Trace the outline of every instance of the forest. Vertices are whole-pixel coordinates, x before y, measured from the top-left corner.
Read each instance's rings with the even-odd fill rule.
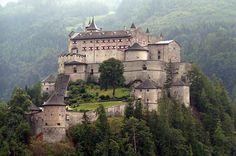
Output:
[[[67,52],[67,36],[71,30],[82,31],[91,16],[95,16],[98,26],[106,30],[123,29],[125,25],[128,28],[133,21],[137,26],[146,30],[147,26],[152,34],[157,36],[162,33],[166,39],[174,39],[182,45],[182,55],[183,61],[191,61],[199,65],[199,66],[207,76],[219,78],[225,86],[231,97],[233,98],[236,91],[234,75],[236,74],[235,68],[236,54],[236,21],[235,17],[236,13],[236,1],[232,0],[223,0],[219,1],[209,0],[201,0],[197,1],[191,0],[91,0],[44,0],[40,1],[30,0],[19,0],[19,3],[10,3],[3,7],[0,6],[0,73],[0,100],[8,100],[15,86],[25,87],[25,84],[29,86],[41,80],[51,73],[56,73],[57,69],[57,55]]]
[[[33,155],[38,156],[42,155],[69,156],[77,155],[90,156],[117,156],[121,155],[128,156],[153,156],[157,155],[162,156],[229,156],[236,155],[236,137],[235,133],[236,119],[236,110],[235,103],[231,102],[227,92],[220,81],[216,79],[210,79],[206,76],[195,66],[189,73],[189,77],[191,82],[191,107],[187,108],[170,97],[164,95],[158,106],[158,112],[154,111],[145,111],[139,101],[133,104],[132,99],[126,107],[124,117],[107,117],[103,106],[98,107],[97,112],[99,116],[96,122],[90,122],[85,112],[83,118],[83,122],[70,128],[67,132],[67,139],[63,142],[52,144],[45,143],[39,138],[31,136],[30,127],[27,121],[25,114],[30,106],[35,95],[40,94],[40,91],[32,96],[32,90],[16,88],[13,93],[8,103],[0,103],[0,155],[4,156],[11,155]]]

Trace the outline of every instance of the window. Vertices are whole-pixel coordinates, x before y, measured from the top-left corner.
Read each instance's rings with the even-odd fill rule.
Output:
[[[45,89],[48,90],[48,88]]]
[[[93,47],[89,47],[89,50],[93,50]]]
[[[96,47],[96,50],[99,50],[99,47]]]
[[[49,124],[45,123],[46,126]]]
[[[122,42],[122,39],[117,40],[120,42]]]
[[[110,42],[110,40],[107,41]]]
[[[91,43],[93,43],[92,39],[90,42]]]
[[[114,42],[115,42],[114,38],[113,41]]]
[[[96,40],[96,43],[99,43],[99,40]]]
[[[143,70],[147,70],[147,68],[145,64],[143,64],[143,68],[142,66]]]
[[[147,102],[149,102],[149,99],[147,99]]]
[[[71,52],[76,53],[78,53],[78,49],[75,47],[71,49]]]
[[[83,47],[83,51],[86,51],[86,47]]]
[[[84,45],[86,42],[87,41],[83,41]]]
[[[77,73],[77,70],[75,66],[73,69],[74,74],[75,73]]]
[[[116,46],[112,46],[113,49],[116,49]]]
[[[107,46],[107,49],[110,49],[110,46]]]
[[[140,89],[140,92],[142,92],[142,89]]]
[[[73,43],[74,44],[78,43],[74,40]]]
[[[158,60],[162,59],[161,58],[161,53],[162,52],[158,51]]]
[[[105,40],[102,40],[103,43],[105,43]]]
[[[102,46],[103,51],[105,48],[105,46]]]
[[[149,89],[147,89],[147,92],[149,92]]]
[[[92,76],[94,72],[92,68],[90,73]]]
[[[60,124],[61,123],[57,123],[58,127]]]

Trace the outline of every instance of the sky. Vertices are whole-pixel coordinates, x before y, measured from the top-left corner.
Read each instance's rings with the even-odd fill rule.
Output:
[[[0,0],[0,5],[4,6],[9,2],[17,2],[19,0]]]

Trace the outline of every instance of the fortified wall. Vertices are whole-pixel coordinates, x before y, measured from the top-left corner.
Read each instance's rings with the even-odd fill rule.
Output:
[[[190,89],[187,76],[188,71],[193,67],[190,63],[182,62],[180,57],[181,47],[177,41],[171,40],[163,40],[163,35],[157,38],[151,35],[148,28],[145,32],[141,28],[137,28],[133,23],[129,29],[110,31],[104,31],[96,26],[93,18],[83,32],[71,32],[68,37],[68,52],[58,57],[58,74],[56,79],[53,83],[51,76],[42,81],[42,92],[47,92],[51,94],[50,98],[43,104],[43,110],[38,110],[34,107],[35,110],[30,112],[29,118],[32,127],[33,133],[37,135],[41,134],[46,142],[57,142],[63,140],[69,127],[82,122],[84,113],[79,112],[67,111],[64,102],[65,95],[69,81],[74,81],[81,80],[98,82],[100,74],[99,67],[102,62],[108,59],[113,58],[120,60],[124,66],[124,71],[125,83],[132,87],[132,94],[136,101],[140,101],[145,109],[152,111],[158,111],[158,105],[163,93],[164,86],[167,76],[168,65],[172,65],[173,80],[169,89],[171,97],[188,108],[190,105]],[[124,115],[125,105],[106,108],[107,116],[119,116]],[[89,118],[91,122],[97,120],[97,115],[95,111],[90,111],[85,113]]]

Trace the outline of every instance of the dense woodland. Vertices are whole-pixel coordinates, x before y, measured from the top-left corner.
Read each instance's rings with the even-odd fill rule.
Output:
[[[57,71],[57,55],[66,51],[67,47],[67,35],[72,30],[77,30],[81,31],[88,21],[90,16],[95,16],[98,26],[108,29],[123,29],[124,26],[129,27],[131,22],[135,22],[137,26],[142,26],[144,30],[148,27],[152,34],[157,36],[163,33],[166,39],[176,39],[182,46],[182,55],[184,61],[192,61],[199,65],[202,70],[209,76],[214,77],[218,77],[226,87],[231,96],[235,95],[236,86],[235,88],[236,81],[234,78],[235,73],[236,49],[236,21],[235,17],[236,13],[236,0],[223,0],[219,1],[211,0],[126,0],[70,0],[66,1],[62,0],[44,0],[40,1],[30,0],[19,0],[19,3],[10,3],[4,7],[0,7],[0,74],[0,99],[8,99],[15,86],[20,86],[31,85],[47,76],[49,74]]]
[[[141,103],[137,102],[133,106],[131,102],[127,105],[124,117],[119,117],[107,118],[104,107],[100,106],[97,110],[99,116],[97,121],[92,124],[84,113],[82,124],[71,127],[67,133],[67,138],[64,142],[53,144],[49,144],[42,142],[40,138],[32,137],[30,133],[30,129],[25,117],[28,107],[32,102],[31,100],[34,95],[29,96],[26,92],[33,92],[29,89],[25,90],[18,88],[15,89],[8,103],[0,103],[0,155],[55,155],[59,156],[78,155],[89,156],[93,155],[116,156],[120,155],[131,156],[153,156],[157,155],[162,156],[212,156],[229,156],[236,155],[236,140],[235,129],[236,123],[235,104],[231,103],[226,91],[221,82],[216,79],[211,80],[202,73],[195,65],[189,75],[191,82],[191,108],[186,108],[180,103],[174,101],[171,97],[163,96],[158,108],[159,112],[151,112],[143,111]]]

